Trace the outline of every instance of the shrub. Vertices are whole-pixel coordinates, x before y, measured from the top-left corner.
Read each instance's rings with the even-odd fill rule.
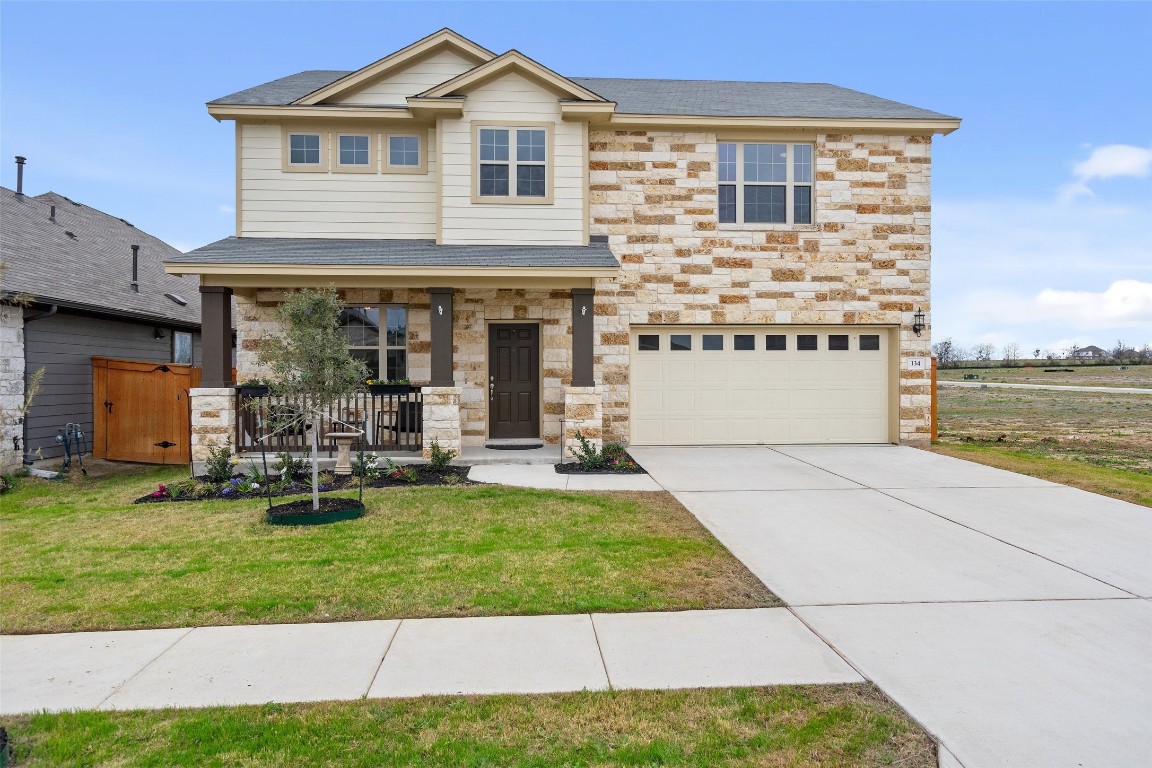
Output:
[[[298,474],[303,473],[308,464],[304,459],[295,457],[288,451],[284,451],[276,454],[277,460],[273,465],[273,471],[279,473],[281,477],[291,479]]]
[[[367,480],[375,479],[380,476],[381,471],[378,465],[378,458],[375,453],[365,453],[363,454],[358,454],[351,460],[351,469],[353,476],[361,477]]]
[[[574,456],[579,464],[586,470],[592,470],[601,468],[605,463],[605,458],[603,450],[599,450],[584,437],[581,432],[577,431],[575,437],[580,447],[573,450]]]
[[[215,483],[227,482],[232,476],[233,472],[232,453],[230,447],[224,447],[209,449],[209,456],[206,462],[206,469],[205,473],[209,481]]]
[[[168,486],[169,495],[174,498],[196,498],[198,489],[201,484],[198,480],[191,478],[174,483]]]
[[[388,478],[402,482],[410,483],[414,483],[418,481],[419,477],[418,473],[414,467],[408,466],[402,467],[398,465],[390,459],[385,458],[386,465],[384,469],[384,473]]]
[[[430,447],[430,453],[428,466],[434,472],[441,474],[446,470],[450,463],[457,455],[457,451],[442,448],[437,442],[433,441]]]

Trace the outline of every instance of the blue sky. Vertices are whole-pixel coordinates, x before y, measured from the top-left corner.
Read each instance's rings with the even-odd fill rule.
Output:
[[[446,25],[499,53],[513,47],[566,75],[829,82],[964,118],[963,128],[934,142],[933,338],[952,337],[961,345],[1019,343],[1023,349],[1061,350],[1072,344],[1152,343],[1152,61],[1146,32],[1152,28],[1152,3],[599,3],[17,2],[3,0],[0,9],[0,183],[15,186],[14,154],[29,157],[24,186],[30,194],[52,190],[129,220],[184,250],[234,234],[233,130],[206,115],[204,101],[304,69],[355,69]]]

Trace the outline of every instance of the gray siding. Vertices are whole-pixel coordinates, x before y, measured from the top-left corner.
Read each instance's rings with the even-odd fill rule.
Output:
[[[171,362],[173,328],[161,325],[145,324],[66,313],[62,311],[55,315],[25,325],[25,355],[27,375],[43,367],[44,375],[40,390],[33,401],[27,417],[27,450],[39,458],[62,457],[65,451],[55,442],[55,435],[69,422],[81,423],[86,436],[86,447],[90,449],[96,439],[103,439],[93,433],[92,393],[93,389],[91,358],[95,356],[161,362]],[[201,347],[199,332],[193,332],[193,363],[199,366]],[[155,339],[154,328],[161,328],[166,335],[163,339]]]

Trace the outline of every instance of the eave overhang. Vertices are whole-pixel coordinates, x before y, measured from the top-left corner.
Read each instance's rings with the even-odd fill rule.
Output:
[[[307,119],[324,118],[386,120],[411,120],[417,117],[409,107],[393,106],[364,106],[320,105],[298,106],[293,105],[273,106],[208,104],[208,113],[218,121],[229,120],[282,119]]]

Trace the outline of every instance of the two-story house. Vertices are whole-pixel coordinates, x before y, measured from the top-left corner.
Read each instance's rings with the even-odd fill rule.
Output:
[[[195,399],[196,450],[230,439],[235,423],[227,333],[235,296],[238,376],[258,374],[254,351],[284,290],[333,284],[351,305],[345,319],[352,346],[379,378],[423,382],[423,439],[458,448],[517,438],[557,442],[563,429],[633,444],[928,443],[929,435],[930,148],[933,135],[957,130],[960,119],[827,84],[565,77],[514,50],[497,55],[446,28],[357,71],[306,71],[211,101],[209,114],[236,123],[236,235],[167,261],[169,272],[199,275],[203,302],[204,386]]]

